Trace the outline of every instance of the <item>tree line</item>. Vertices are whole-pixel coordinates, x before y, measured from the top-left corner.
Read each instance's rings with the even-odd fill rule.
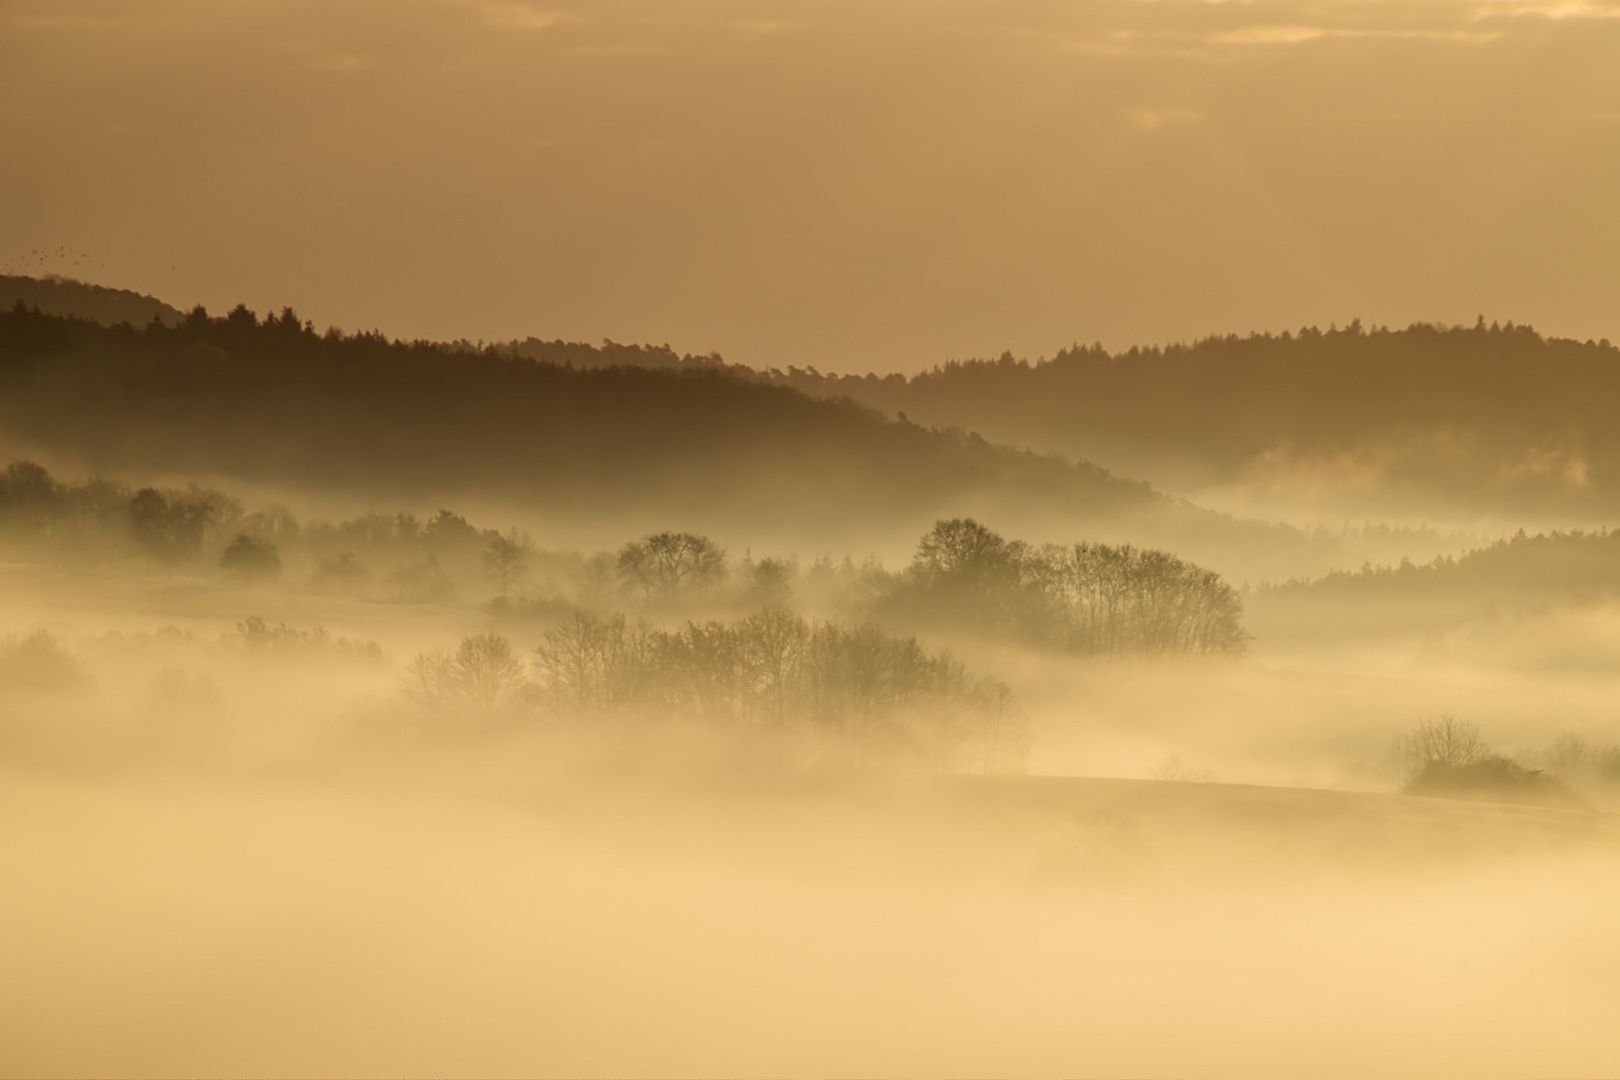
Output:
[[[0,471],[0,541],[13,548],[100,563],[124,559],[148,571],[213,569],[241,581],[271,583],[297,572],[304,589],[410,602],[446,603],[471,579],[498,593],[492,609],[499,615],[553,618],[579,610],[601,615],[631,607],[653,616],[684,616],[694,612],[793,607],[806,589],[819,607],[832,607],[858,619],[929,629],[948,628],[1077,653],[1156,655],[1231,653],[1243,649],[1242,599],[1218,574],[1158,549],[1088,543],[1036,546],[1006,539],[971,518],[941,520],[923,537],[909,566],[892,574],[877,563],[835,565],[825,557],[803,572],[794,558],[733,559],[710,537],[683,531],[655,532],[596,555],[542,551],[525,532],[480,528],[446,508],[422,521],[412,514],[367,514],[344,522],[300,522],[282,507],[248,511],[223,492],[205,488],[139,489],[99,480],[65,485],[33,462],[18,461]],[[533,574],[538,592],[522,595]]]
[[[829,736],[870,748],[912,753],[947,768],[958,762],[987,771],[1021,768],[1029,734],[1008,687],[998,680],[973,676],[946,651],[927,652],[915,637],[890,633],[871,623],[813,622],[783,609],[767,609],[736,620],[691,621],[668,630],[618,614],[602,617],[581,612],[547,631],[530,659],[519,657],[505,637],[494,634],[469,635],[457,648],[421,653],[409,666],[409,695],[432,714],[484,721],[530,713],[581,722],[683,716],[725,726]]]
[[[1457,556],[1442,556],[1419,564],[1406,559],[1394,566],[1366,566],[1356,571],[1334,571],[1317,580],[1292,580],[1269,588],[1265,591],[1282,597],[1309,598],[1399,597],[1409,599],[1469,599],[1487,603],[1496,601],[1575,602],[1620,596],[1620,532],[1605,529],[1528,533],[1522,528],[1514,535]]]

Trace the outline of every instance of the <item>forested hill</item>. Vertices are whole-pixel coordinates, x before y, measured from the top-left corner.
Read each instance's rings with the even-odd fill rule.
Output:
[[[822,400],[704,366],[669,371],[631,365],[582,369],[516,357],[508,348],[460,351],[442,345],[395,343],[378,334],[318,334],[289,310],[261,321],[242,306],[223,319],[195,312],[177,326],[109,327],[18,308],[0,316],[0,433],[8,450],[73,470],[227,478],[399,502],[479,495],[514,500],[553,513],[728,529],[734,523],[805,537],[866,536],[968,513],[1042,537],[1124,539],[1161,544],[1239,573],[1254,573],[1222,553],[1264,560],[1270,577],[1320,567],[1320,552],[1294,531],[1246,524],[1178,502],[1089,465],[992,445],[979,437],[893,421],[849,400]]]
[[[1620,532],[1596,530],[1517,535],[1455,557],[1330,573],[1316,580],[1287,582],[1250,593],[1248,607],[1255,632],[1263,639],[1301,641],[1310,638],[1384,635],[1395,631],[1434,633],[1473,622],[1482,630],[1518,639],[1512,653],[1519,658],[1539,656],[1569,672],[1591,662],[1580,637],[1584,634],[1596,641],[1611,635],[1604,614],[1620,597]],[[1555,633],[1554,617],[1563,620]]]
[[[37,278],[26,276],[0,275],[0,310],[9,309],[19,302],[48,314],[77,317],[108,326],[126,322],[136,326],[143,326],[155,319],[172,326],[178,324],[184,317],[181,311],[155,298],[129,290],[110,288],[55,276]]]
[[[925,428],[957,428],[1006,446],[1080,459],[1194,500],[1234,508],[1243,516],[1313,520],[1416,519],[1470,528],[1516,521],[1537,526],[1600,526],[1620,515],[1620,427],[1610,420],[1620,408],[1620,351],[1609,343],[1548,339],[1526,326],[1484,324],[1471,327],[1346,328],[1211,338],[1195,343],[1111,353],[1099,347],[1075,347],[1035,362],[1013,359],[954,361],[916,375],[835,375],[810,368],[758,369],[656,345],[588,344],[531,337],[486,347],[460,341],[438,352],[509,359],[590,372],[625,368],[791,389],[822,400],[848,399]],[[99,323],[180,323],[180,312],[150,297],[57,279],[4,278],[0,295],[19,297],[48,313],[75,315]]]
[[[846,396],[922,424],[963,426],[994,440],[1071,454],[1188,494],[1240,484],[1290,497],[1327,499],[1346,513],[1411,513],[1426,516],[1565,515],[1602,521],[1620,510],[1620,350],[1608,343],[1544,338],[1529,327],[1481,323],[1464,329],[1417,324],[1404,330],[1363,329],[1358,321],[1343,329],[1211,338],[1192,345],[1109,353],[1099,347],[1075,347],[1036,363],[1011,358],[953,362],[915,376],[840,376],[799,369],[760,375],[820,396]]]
[[[1322,598],[1360,598],[1417,602],[1441,599],[1464,599],[1483,606],[1512,602],[1527,606],[1597,602],[1620,598],[1620,532],[1601,530],[1529,535],[1523,532],[1456,557],[1441,557],[1427,563],[1404,562],[1394,567],[1365,567],[1359,571],[1336,571],[1314,581],[1291,581],[1273,587],[1273,592]]]

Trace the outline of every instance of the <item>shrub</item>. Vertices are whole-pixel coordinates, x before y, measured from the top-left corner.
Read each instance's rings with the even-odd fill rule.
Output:
[[[1406,794],[1483,800],[1553,806],[1582,806],[1585,802],[1561,780],[1539,769],[1528,768],[1505,756],[1490,754],[1464,765],[1450,765],[1437,761],[1430,762],[1402,788]]]
[[[1398,754],[1405,760],[1407,776],[1401,789],[1404,794],[1454,798],[1464,798],[1549,806],[1584,806],[1580,797],[1556,776],[1523,765],[1492,750],[1483,740],[1476,724],[1443,714],[1438,719],[1422,721],[1413,732],[1397,743]]]

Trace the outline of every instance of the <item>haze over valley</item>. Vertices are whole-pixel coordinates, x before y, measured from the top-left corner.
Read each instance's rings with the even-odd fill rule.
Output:
[[[0,1074],[37,1076],[566,1075],[1611,1076],[1620,985],[1620,462],[1614,192],[1620,7],[1594,3],[1249,4],[575,3],[0,2],[0,473],[0,994]]]

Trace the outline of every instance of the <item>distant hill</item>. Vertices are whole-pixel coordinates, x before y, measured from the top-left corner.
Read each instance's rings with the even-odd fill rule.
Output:
[[[1368,566],[1356,571],[1335,571],[1317,579],[1289,581],[1253,591],[1246,601],[1261,636],[1284,637],[1297,641],[1303,636],[1330,637],[1385,634],[1399,629],[1435,631],[1481,620],[1513,620],[1557,610],[1609,605],[1620,599],[1620,532],[1601,530],[1528,534],[1524,532],[1455,557],[1442,557],[1423,563],[1404,561],[1395,566]]]
[[[1463,329],[1417,324],[1403,330],[1348,328],[1212,338],[1197,343],[1111,353],[1099,347],[1075,347],[1034,363],[1011,357],[951,363],[917,375],[834,375],[807,369],[753,372],[755,378],[821,397],[845,397],[924,425],[962,427],[999,442],[1080,457],[1190,497],[1265,514],[1295,513],[1328,519],[1395,516],[1456,523],[1483,519],[1600,524],[1620,513],[1620,350],[1609,343],[1545,338],[1526,326],[1487,324]]]
[[[1343,598],[1370,597],[1405,600],[1466,599],[1483,608],[1500,603],[1565,604],[1620,599],[1620,532],[1604,531],[1519,534],[1457,557],[1442,557],[1421,565],[1408,561],[1393,567],[1366,567],[1358,571],[1335,571],[1318,580],[1286,582],[1273,588],[1278,593]]]
[[[0,449],[67,467],[117,474],[196,476],[325,491],[394,505],[473,496],[512,502],[554,517],[613,521],[615,530],[675,526],[713,529],[727,535],[865,546],[891,534],[909,545],[935,518],[968,514],[1037,539],[1130,540],[1176,550],[1241,579],[1321,571],[1334,562],[1322,543],[1293,530],[1242,522],[1174,500],[1094,466],[994,445],[977,436],[891,420],[853,401],[817,399],[707,364],[567,366],[525,358],[506,348],[476,350],[390,341],[379,334],[315,334],[290,309],[262,321],[240,306],[224,319],[191,313],[176,326],[114,327],[15,309],[0,317]]]
[[[7,310],[20,303],[47,314],[80,318],[106,326],[127,322],[134,326],[144,326],[155,318],[170,326],[178,325],[184,317],[181,311],[157,299],[128,290],[107,288],[53,275],[42,278],[0,275],[0,307]]]

